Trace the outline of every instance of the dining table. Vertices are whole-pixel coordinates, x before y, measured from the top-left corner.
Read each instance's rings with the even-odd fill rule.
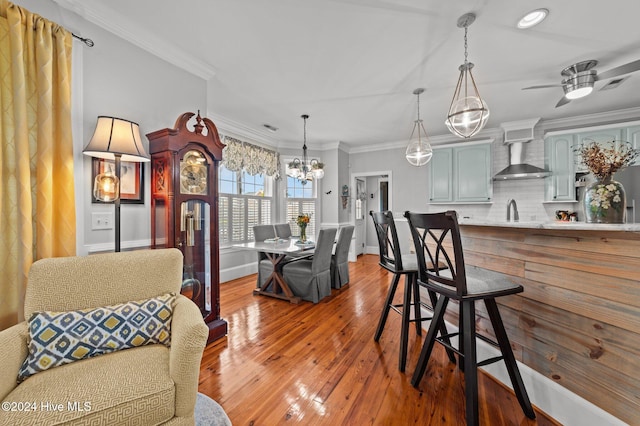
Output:
[[[282,266],[289,262],[311,257],[315,248],[315,243],[310,241],[303,243],[296,238],[282,239],[278,238],[274,238],[263,241],[242,243],[233,245],[233,247],[245,250],[249,250],[259,252],[263,252],[272,264],[272,272],[262,285],[253,290],[253,295],[262,295],[286,300],[296,304],[300,302],[301,298],[295,295],[287,284],[282,274]]]

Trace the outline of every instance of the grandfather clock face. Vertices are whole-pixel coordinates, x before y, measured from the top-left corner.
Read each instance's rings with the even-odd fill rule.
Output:
[[[202,152],[195,150],[189,150],[180,162],[180,193],[190,195],[207,195],[208,191],[208,165],[205,157]]]

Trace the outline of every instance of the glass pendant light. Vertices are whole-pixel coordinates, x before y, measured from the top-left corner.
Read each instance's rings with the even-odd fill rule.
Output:
[[[420,118],[420,102],[419,98],[420,94],[424,92],[424,88],[419,88],[412,91],[417,97],[417,120],[415,120],[409,143],[406,150],[406,158],[409,163],[415,166],[421,166],[427,164],[430,160],[433,154],[432,148],[428,140],[427,134]]]
[[[468,26],[472,24],[475,20],[475,14],[471,13],[467,13],[458,19],[457,26],[465,29],[464,41],[465,55],[464,63],[459,68],[460,74],[445,124],[452,133],[463,138],[470,138],[479,132],[485,125],[488,119],[490,113],[487,105],[480,96],[472,73],[473,63],[468,62],[467,41],[467,34]]]

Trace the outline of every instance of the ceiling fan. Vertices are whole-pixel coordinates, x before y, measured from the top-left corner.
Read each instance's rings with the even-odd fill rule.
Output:
[[[565,94],[556,105],[556,108],[564,105],[568,103],[572,100],[586,96],[592,92],[595,82],[631,73],[640,70],[640,59],[614,68],[600,74],[593,68],[598,64],[598,60],[586,60],[569,66],[563,69],[561,74],[564,78],[560,84],[531,86],[521,89],[523,90],[556,87],[562,87]]]

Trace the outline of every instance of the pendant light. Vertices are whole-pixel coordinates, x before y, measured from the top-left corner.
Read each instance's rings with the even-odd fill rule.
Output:
[[[324,176],[324,169],[323,171],[324,164],[315,159],[309,160],[308,161],[306,139],[306,121],[309,117],[309,115],[305,114],[300,117],[304,119],[304,129],[303,150],[302,159],[296,158],[288,164],[288,170],[287,175],[294,178],[298,179],[302,185],[306,185],[306,183],[314,179],[322,179]]]
[[[457,84],[445,123],[450,131],[456,135],[465,138],[470,138],[479,132],[485,125],[489,116],[489,110],[487,105],[480,96],[472,73],[473,63],[467,61],[467,34],[468,26],[472,24],[475,20],[475,14],[471,13],[467,13],[459,18],[457,22],[457,27],[465,29],[464,42],[465,53],[464,62],[459,68],[460,74]]]
[[[422,166],[428,163],[433,155],[432,148],[430,144],[422,121],[420,118],[420,102],[419,98],[420,94],[424,92],[424,88],[419,88],[412,91],[417,97],[417,120],[415,120],[409,143],[406,150],[406,158],[409,163],[415,166]]]

